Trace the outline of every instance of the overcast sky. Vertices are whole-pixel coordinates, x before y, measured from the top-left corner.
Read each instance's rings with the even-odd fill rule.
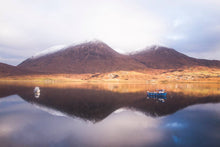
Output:
[[[49,47],[59,45],[69,45],[91,40],[96,39],[100,40],[106,43],[114,49],[120,52],[129,52],[142,49],[153,44],[166,46],[191,56],[195,57],[220,60],[220,0],[0,0],[0,62],[16,65],[25,59]]]

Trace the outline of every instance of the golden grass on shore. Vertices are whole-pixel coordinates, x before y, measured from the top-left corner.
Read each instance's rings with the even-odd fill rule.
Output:
[[[171,70],[155,70],[157,69],[140,72],[132,71],[119,71],[108,73],[83,74],[56,74],[28,75],[14,76],[10,76],[0,77],[0,81],[33,81],[54,82],[100,82],[133,83],[179,83],[190,82],[195,83],[193,82],[212,83],[220,83],[220,69],[208,68],[202,67],[198,67],[196,68],[181,69]]]
[[[4,77],[0,77],[0,85],[12,85],[33,87],[35,86],[57,88],[81,88],[90,89],[107,90],[115,92],[146,92],[146,90],[165,89],[169,91],[178,92],[182,92],[188,95],[194,95],[207,96],[211,94],[220,95],[220,69],[206,68],[202,68],[196,68],[169,70],[152,70],[140,72],[130,71],[120,71],[108,73],[84,74],[56,74],[40,75],[10,76]]]

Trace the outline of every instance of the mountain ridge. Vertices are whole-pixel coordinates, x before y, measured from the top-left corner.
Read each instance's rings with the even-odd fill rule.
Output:
[[[151,69],[177,69],[201,66],[205,67],[216,68],[220,68],[220,61],[216,60],[199,59],[190,57],[171,48],[156,45],[146,48],[143,50],[129,55],[125,55],[117,52],[105,43],[100,41],[92,41],[66,47],[51,53],[36,57],[31,57],[25,60],[14,68],[21,71],[13,72],[19,74],[30,73],[30,71],[37,74],[39,73],[50,74],[72,74],[101,73],[105,73],[117,71],[148,71]],[[7,72],[6,67],[3,67]],[[7,67],[12,68],[13,67]]]

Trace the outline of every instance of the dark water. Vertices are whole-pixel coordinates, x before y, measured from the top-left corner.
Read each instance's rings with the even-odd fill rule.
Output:
[[[0,86],[0,146],[37,146],[92,146],[96,147],[103,146],[136,146],[199,146],[220,146],[220,89],[219,85],[169,85],[123,85],[79,86],[42,86],[40,95],[37,97],[33,94],[34,85],[23,86],[10,84],[4,84]],[[146,91],[161,87],[167,89],[168,94],[167,98],[162,101],[158,99],[146,98]]]

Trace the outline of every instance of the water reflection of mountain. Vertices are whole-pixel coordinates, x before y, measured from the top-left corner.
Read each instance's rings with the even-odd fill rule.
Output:
[[[72,116],[79,117],[82,119],[91,121],[96,122],[101,121],[113,112],[120,108],[124,107],[137,110],[142,112],[147,115],[156,116],[161,116],[171,114],[179,110],[191,105],[205,103],[213,103],[220,102],[220,96],[216,95],[203,97],[187,96],[182,93],[168,92],[168,96],[165,103],[160,102],[154,99],[146,99],[145,92],[129,93],[123,93],[113,92],[105,90],[89,89],[77,88],[79,89],[68,88],[64,89],[56,88],[42,88],[41,91],[40,98],[36,99],[34,96],[33,89],[35,87],[10,86],[0,86],[0,97],[5,97],[10,95],[17,94],[26,101],[30,103],[35,104],[39,106],[55,110],[66,114]]]

